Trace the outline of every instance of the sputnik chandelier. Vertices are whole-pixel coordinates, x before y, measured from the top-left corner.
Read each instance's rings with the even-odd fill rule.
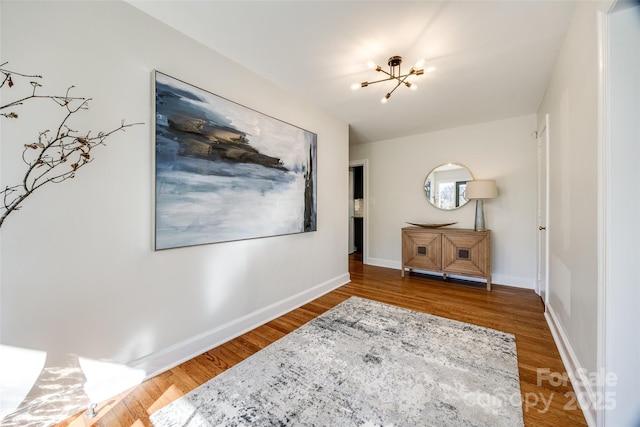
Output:
[[[352,90],[356,90],[377,83],[389,81],[394,81],[396,84],[394,88],[390,91],[381,99],[381,103],[385,104],[391,96],[391,95],[400,85],[404,85],[410,89],[415,91],[418,86],[414,83],[407,80],[411,76],[416,76],[424,74],[425,70],[421,68],[424,64],[424,60],[421,60],[412,67],[407,74],[402,74],[401,68],[402,60],[402,56],[393,56],[388,59],[389,72],[385,70],[380,66],[371,61],[366,64],[371,68],[388,76],[387,78],[369,82],[354,83],[351,87]],[[426,72],[431,72],[435,70],[435,67],[431,67],[426,70]]]

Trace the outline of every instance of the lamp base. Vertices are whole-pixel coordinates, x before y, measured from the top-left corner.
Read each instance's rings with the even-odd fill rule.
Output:
[[[475,220],[474,227],[474,231],[486,231],[484,215],[483,204],[483,200],[481,199],[477,199],[476,202]]]

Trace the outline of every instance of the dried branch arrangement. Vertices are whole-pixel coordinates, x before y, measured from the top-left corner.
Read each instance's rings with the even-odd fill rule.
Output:
[[[42,95],[38,93],[42,76],[17,73],[6,68],[7,62],[0,64],[0,89],[8,90],[16,86],[14,79],[18,81],[27,80],[31,88],[30,94],[21,97],[0,106],[0,116],[7,119],[19,119],[18,113],[8,110],[23,106],[27,101],[48,100],[55,102],[59,107],[64,109],[64,115],[57,129],[40,131],[33,141],[24,145],[22,160],[27,166],[21,183],[4,187],[0,192],[2,198],[0,222],[0,228],[8,215],[19,209],[23,201],[41,187],[49,183],[59,183],[75,177],[76,171],[93,161],[92,150],[99,145],[104,145],[107,138],[117,132],[142,123],[126,124],[124,119],[118,127],[106,132],[93,133],[89,131],[82,133],[72,129],[68,123],[71,117],[82,110],[87,110],[90,98],[74,97],[70,95],[73,85],[62,95]]]

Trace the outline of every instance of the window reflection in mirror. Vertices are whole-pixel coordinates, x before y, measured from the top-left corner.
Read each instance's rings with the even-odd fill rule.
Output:
[[[447,210],[453,210],[465,205],[469,201],[465,200],[466,182],[473,179],[471,172],[463,165],[452,163],[448,163],[435,168],[428,174],[424,184],[425,194],[429,202],[434,206],[440,209]]]

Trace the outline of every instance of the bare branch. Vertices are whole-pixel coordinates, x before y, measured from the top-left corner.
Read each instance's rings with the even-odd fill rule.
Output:
[[[1,89],[5,84],[9,87],[12,87],[14,84],[11,76],[14,75],[22,77],[31,78],[43,78],[39,75],[28,75],[11,71],[4,67],[9,63],[5,62],[0,65],[0,73],[4,76],[0,85]]]
[[[30,100],[39,99],[49,99],[55,102],[58,106],[66,109],[66,113],[53,135],[49,129],[39,132],[36,142],[24,144],[22,159],[27,166],[21,184],[8,186],[0,192],[2,199],[0,222],[0,228],[8,215],[15,211],[19,210],[23,201],[41,187],[49,183],[60,183],[68,179],[74,178],[77,171],[93,161],[91,152],[94,147],[105,144],[105,140],[115,133],[143,123],[127,123],[122,119],[120,126],[107,131],[94,134],[90,131],[82,134],[70,127],[67,123],[72,116],[82,110],[87,110],[90,98],[74,97],[69,95],[74,86],[69,87],[63,96],[37,95],[36,91],[41,85],[35,81],[30,81],[32,88],[32,94],[0,106],[0,110],[11,107],[21,105]],[[12,87],[14,84],[11,75],[28,78],[42,78],[38,75],[28,75],[10,71],[5,68],[6,62],[0,65],[0,74],[4,75],[0,88],[4,86]],[[5,118],[19,118],[15,112],[1,113]]]

